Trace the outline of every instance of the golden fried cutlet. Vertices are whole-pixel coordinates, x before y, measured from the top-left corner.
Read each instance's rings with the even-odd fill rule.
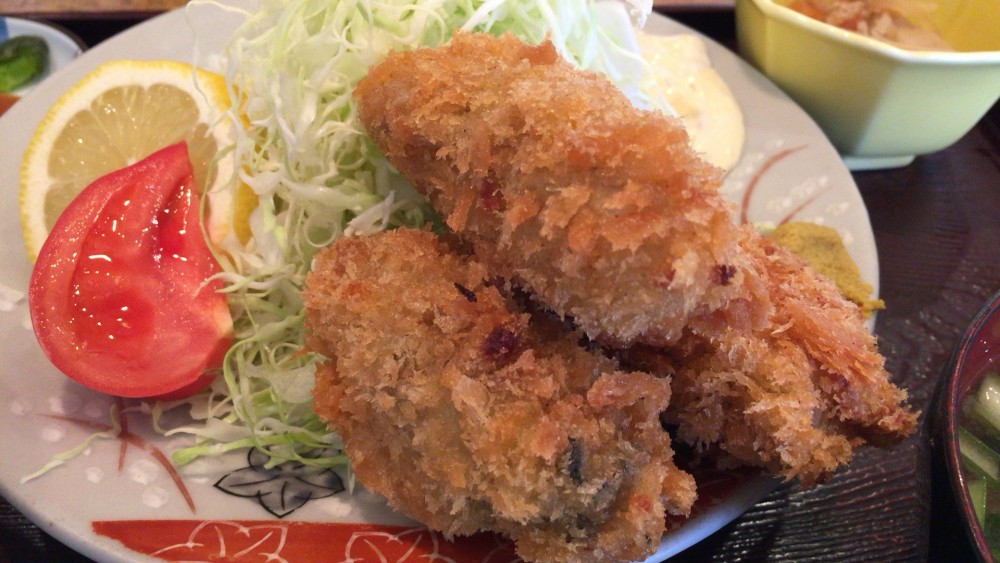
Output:
[[[911,433],[917,416],[900,405],[906,394],[892,385],[857,308],[840,297],[835,288],[789,253],[779,249],[746,226],[736,226],[718,189],[720,174],[690,150],[680,121],[633,108],[606,78],[575,69],[558,57],[551,45],[528,46],[514,38],[459,34],[445,47],[395,54],[373,69],[356,89],[360,118],[385,156],[424,193],[490,272],[528,290],[539,304],[572,321],[595,341],[615,349],[632,348],[624,357],[667,357],[677,373],[669,415],[685,441],[704,447],[718,447],[732,458],[808,484],[822,479],[851,458],[853,447],[866,442],[892,443]]]
[[[914,430],[917,415],[902,405],[907,393],[891,384],[873,336],[866,330],[860,308],[843,298],[833,283],[813,273],[800,258],[746,226],[741,245],[766,283],[775,308],[765,329],[749,333],[729,330],[721,320],[705,316],[692,322],[679,342],[669,349],[636,348],[623,354],[629,364],[673,375],[673,397],[666,418],[678,426],[678,439],[703,447],[717,447],[736,463],[760,466],[786,478],[797,478],[806,485],[823,480],[851,459],[855,447],[865,443],[887,445],[900,441]]]
[[[561,316],[570,317],[590,337],[619,347],[637,342],[660,346],[675,339],[693,316],[716,312],[728,316],[730,324],[760,325],[769,305],[758,281],[745,275],[747,258],[740,252],[729,206],[717,189],[723,173],[701,160],[689,146],[687,133],[679,119],[639,110],[603,75],[578,70],[559,57],[550,42],[531,47],[510,36],[458,34],[445,47],[393,54],[372,69],[355,90],[360,120],[389,161],[429,199],[453,230],[468,242],[491,273],[520,285]]]
[[[658,418],[669,402],[669,381],[646,374],[619,372],[611,360],[582,350],[571,333],[542,334],[525,313],[513,313],[481,264],[454,252],[430,232],[402,229],[363,238],[341,238],[316,256],[304,293],[308,345],[330,359],[319,366],[314,394],[316,412],[339,432],[359,482],[385,496],[392,507],[450,535],[492,530],[513,538],[520,557],[543,561],[607,561],[643,559],[656,549],[665,526],[665,513],[687,514],[694,499],[694,479],[673,464],[669,437]]]

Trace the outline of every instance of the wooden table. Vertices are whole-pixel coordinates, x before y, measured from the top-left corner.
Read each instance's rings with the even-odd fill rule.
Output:
[[[905,168],[854,174],[870,214],[880,258],[882,296],[888,306],[877,318],[876,333],[894,380],[909,390],[912,403],[925,412],[918,434],[891,451],[863,449],[852,464],[827,483],[805,491],[792,484],[780,488],[723,529],[676,557],[676,561],[843,560],[961,561],[973,558],[966,538],[957,525],[951,495],[934,452],[929,416],[942,373],[962,332],[983,302],[1000,287],[1000,140],[1000,105],[996,107],[959,143],[939,153],[921,157]],[[0,498],[0,561],[60,561],[70,563],[87,561],[46,534]],[[658,8],[730,46],[734,31],[731,11],[715,6],[702,11],[687,5],[682,9]],[[80,36],[102,38],[99,22],[74,16],[60,22]]]
[[[187,0],[13,0],[0,0],[0,14],[20,17],[59,20],[90,19],[102,20],[111,19],[126,19],[139,20],[185,5]]]
[[[60,19],[142,19],[186,4],[188,0],[0,0],[0,14],[4,15],[33,18]],[[659,8],[676,11],[726,10],[732,8],[733,0],[653,0],[653,5]]]

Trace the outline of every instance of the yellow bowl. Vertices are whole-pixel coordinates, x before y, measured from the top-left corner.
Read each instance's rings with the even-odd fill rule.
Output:
[[[817,122],[853,169],[880,168],[906,165],[918,155],[934,152],[949,146],[967,133],[1000,97],[1000,11],[995,0],[921,0],[937,6],[929,17],[939,35],[955,48],[956,52],[908,50],[815,20],[783,5],[790,0],[735,0],[735,11],[738,43],[741,54],[801,105]]]

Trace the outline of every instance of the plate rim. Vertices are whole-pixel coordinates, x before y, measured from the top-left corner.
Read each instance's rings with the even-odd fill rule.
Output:
[[[77,533],[64,515],[56,516],[27,501],[26,497],[0,477],[0,492],[8,502],[44,530],[69,547],[88,557],[104,560],[133,561],[144,556],[125,547],[114,540],[93,534],[86,537]],[[705,515],[693,519],[661,542],[659,550],[648,561],[657,561],[675,554],[697,543],[741,514],[775,488],[777,482],[771,478],[762,478],[751,482],[753,486],[747,486],[748,493],[732,506],[722,522]],[[178,8],[142,22],[86,51],[71,66],[79,75],[84,68],[91,68],[103,60],[114,58],[119,45],[125,45],[135,37],[141,37],[151,30],[179,18],[184,18],[184,8]],[[739,68],[761,84],[768,84],[779,92],[770,82],[748,64],[715,40],[663,14],[653,12],[649,19],[656,27],[674,28],[696,35],[706,43],[714,66],[717,64],[722,49],[733,59],[726,64],[740,64]],[[869,280],[878,296],[878,260],[867,210],[862,201],[860,209],[871,242],[875,269],[864,273],[873,277]],[[27,107],[18,112],[16,105],[0,121],[0,131],[7,128],[6,124],[22,118],[21,114],[28,113]],[[29,94],[27,99],[41,102],[47,98],[54,99],[59,93],[37,91]],[[849,172],[838,159],[856,197],[860,200],[860,193]],[[824,141],[831,155],[836,155],[836,151],[816,125],[817,136]],[[40,84],[56,79],[64,80],[69,74],[58,70]],[[779,94],[800,112],[802,117],[812,122],[802,109],[783,94]],[[689,524],[693,525],[684,541],[676,534]]]

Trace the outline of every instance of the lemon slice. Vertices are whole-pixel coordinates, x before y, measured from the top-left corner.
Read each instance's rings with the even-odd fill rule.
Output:
[[[210,238],[216,243],[233,231],[233,191],[227,185],[232,178],[232,159],[217,157],[229,143],[230,124],[225,115],[231,103],[223,77],[179,62],[122,60],[105,63],[86,75],[58,99],[35,130],[22,160],[19,205],[24,241],[29,258],[33,261],[55,221],[66,206],[82,189],[101,176],[132,164],[158,150],[183,139],[187,142],[197,184],[205,188],[209,210],[207,224]]]

